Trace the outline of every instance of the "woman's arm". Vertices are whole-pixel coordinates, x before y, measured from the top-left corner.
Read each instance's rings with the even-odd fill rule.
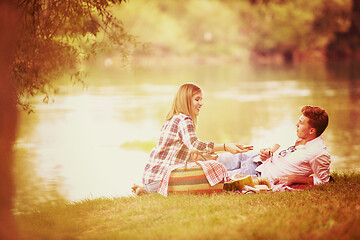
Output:
[[[210,153],[212,152],[214,147],[214,143],[212,142],[208,142],[210,143],[200,141],[197,137],[195,133],[195,128],[194,124],[192,120],[189,116],[185,116],[185,118],[180,121],[178,127],[179,125],[179,133],[182,140],[185,145],[190,149],[195,149],[202,152],[206,152]]]
[[[213,142],[206,143],[201,141],[196,137],[194,125],[192,119],[189,117],[185,117],[184,121],[179,122],[180,133],[181,133],[184,144],[190,149],[194,148],[198,150],[199,151],[204,151],[204,150],[210,153],[212,148],[212,152],[225,151],[235,154],[240,153],[246,152],[253,149],[251,148],[245,148],[244,145],[235,143],[218,144],[214,144]]]

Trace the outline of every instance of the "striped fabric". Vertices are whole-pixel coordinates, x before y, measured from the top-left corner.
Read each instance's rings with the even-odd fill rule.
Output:
[[[192,162],[187,164],[187,168],[188,170],[194,167],[198,167],[199,163],[200,164],[203,170],[203,172],[207,180],[209,187],[224,183],[228,182],[232,179],[229,178],[228,173],[225,167],[225,166],[218,162],[213,160],[208,160],[210,161],[202,161]],[[170,176],[176,169],[179,169],[184,168],[185,164],[178,164],[180,165],[175,165],[170,168],[166,173],[163,179],[162,180],[158,190],[158,193],[164,196],[167,196],[168,192],[168,188],[169,184]]]
[[[168,188],[168,193],[183,193],[204,194],[221,193],[223,190],[224,182],[221,182],[213,186],[210,185],[201,166],[196,166],[189,168],[185,169],[184,167],[173,170],[171,174],[170,173]]]

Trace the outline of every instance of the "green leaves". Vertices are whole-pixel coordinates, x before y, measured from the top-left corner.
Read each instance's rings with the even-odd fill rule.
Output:
[[[16,57],[11,67],[13,80],[17,87],[17,99],[19,104],[25,109],[31,109],[29,98],[39,94],[45,95],[44,101],[47,102],[49,95],[53,94],[58,90],[52,84],[53,81],[65,74],[71,75],[81,83],[83,74],[78,74],[81,70],[81,66],[92,57],[100,52],[115,48],[124,56],[127,56],[132,48],[135,41],[134,38],[126,33],[120,21],[114,17],[108,9],[113,4],[121,4],[124,0],[54,0],[50,1],[44,0],[18,0],[18,7],[21,13],[20,36],[18,44]]]

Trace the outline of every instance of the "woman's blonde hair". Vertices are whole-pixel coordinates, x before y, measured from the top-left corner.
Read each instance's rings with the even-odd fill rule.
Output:
[[[190,115],[196,125],[197,121],[197,117],[194,112],[193,109],[192,97],[201,91],[200,87],[199,87],[194,84],[190,83],[186,83],[186,84],[181,85],[177,92],[177,93],[173,101],[172,107],[166,117],[166,120],[170,120],[173,116],[178,114],[181,113],[185,114]]]

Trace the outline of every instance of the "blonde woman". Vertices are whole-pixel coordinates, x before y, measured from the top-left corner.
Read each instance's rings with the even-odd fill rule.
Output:
[[[174,100],[171,108],[166,118],[166,121],[161,130],[160,137],[157,146],[151,151],[149,161],[146,166],[143,176],[143,181],[144,187],[134,185],[133,190],[137,195],[145,193],[150,193],[157,192],[159,188],[162,179],[171,166],[185,163],[190,157],[190,152],[196,150],[200,152],[209,153],[220,151],[227,151],[234,154],[248,151],[249,149],[245,148],[240,144],[231,143],[223,144],[215,144],[212,142],[205,142],[201,141],[196,137],[195,130],[198,115],[202,106],[202,92],[199,87],[192,83],[188,83],[180,86]]]

